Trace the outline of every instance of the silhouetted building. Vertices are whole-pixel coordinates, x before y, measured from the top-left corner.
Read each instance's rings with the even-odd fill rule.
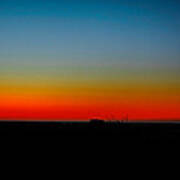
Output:
[[[90,122],[90,124],[95,125],[104,125],[105,123],[105,121],[100,119],[91,119]]]

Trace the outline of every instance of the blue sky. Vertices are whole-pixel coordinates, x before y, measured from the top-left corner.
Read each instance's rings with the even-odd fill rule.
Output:
[[[1,56],[16,57],[23,60],[25,56],[35,56],[34,59],[39,56],[43,58],[46,54],[46,58],[50,56],[54,59],[82,59],[82,61],[109,61],[120,61],[119,59],[125,63],[129,61],[133,63],[139,60],[149,63],[173,63],[179,66],[180,27],[180,1],[170,0],[165,1],[161,0],[137,0],[133,1],[123,0],[97,0],[75,1],[39,0],[0,0],[0,20],[1,24],[0,35],[0,52]]]

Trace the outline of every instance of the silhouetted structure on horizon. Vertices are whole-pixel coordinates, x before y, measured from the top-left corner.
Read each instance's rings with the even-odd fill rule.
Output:
[[[90,124],[95,125],[104,125],[105,123],[105,121],[101,119],[91,119],[90,122]]]

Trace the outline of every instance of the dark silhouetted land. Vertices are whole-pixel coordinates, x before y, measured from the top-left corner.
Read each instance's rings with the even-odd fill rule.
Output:
[[[22,136],[26,135],[51,136],[111,136],[119,138],[119,140],[126,141],[130,140],[131,141],[155,141],[159,142],[164,141],[172,141],[176,140],[176,141],[180,139],[180,123],[176,122],[156,123],[147,122],[149,123],[136,123],[128,122],[124,123],[116,122],[106,122],[98,120],[94,120],[89,122],[32,122],[4,121],[0,121],[0,135],[18,135]]]

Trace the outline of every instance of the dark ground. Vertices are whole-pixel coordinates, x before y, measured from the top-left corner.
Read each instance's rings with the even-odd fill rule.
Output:
[[[180,123],[133,123],[127,122],[129,123],[96,122],[38,122],[33,122],[1,121],[0,124],[0,135],[23,136],[29,135],[32,136],[72,136],[111,136],[116,137],[120,140],[125,141],[151,141],[160,142],[165,141],[174,142],[172,141],[180,142]]]

